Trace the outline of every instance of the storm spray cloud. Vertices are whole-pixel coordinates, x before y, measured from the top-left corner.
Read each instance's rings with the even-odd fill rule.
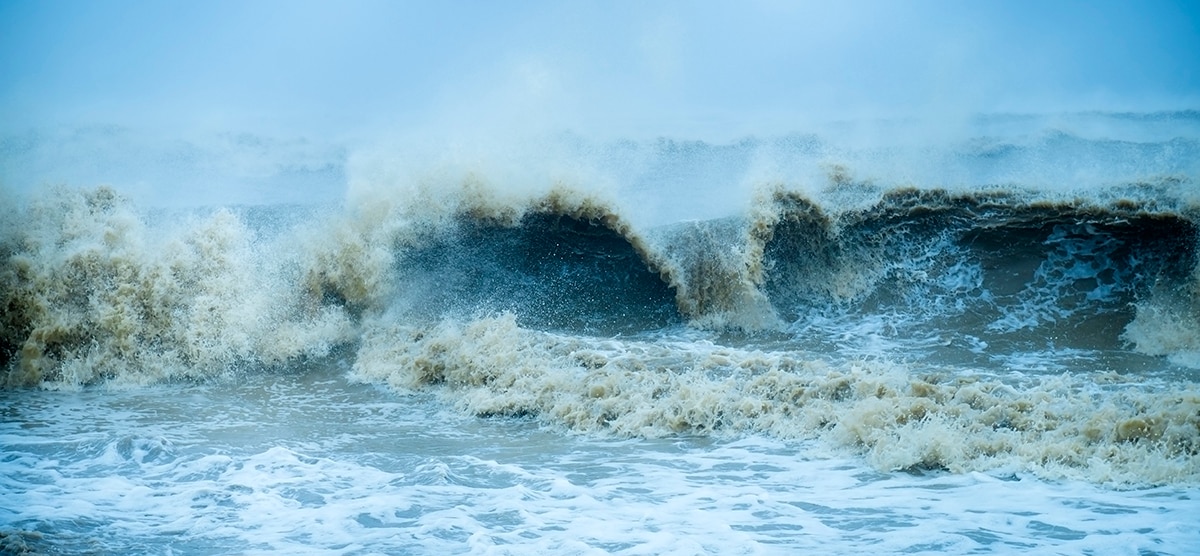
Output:
[[[879,149],[939,147],[980,136],[1025,134],[1051,128],[1091,137],[1111,137],[1113,122],[1063,122],[1062,114],[1185,111],[1200,107],[1200,13],[1185,2],[839,2],[660,3],[536,2],[504,5],[357,1],[261,2],[7,2],[0,6],[0,185],[22,193],[50,184],[112,184],[150,204],[197,204],[331,201],[386,176],[538,168],[514,181],[574,180],[602,184],[656,180],[741,195],[756,183],[811,181],[832,166],[852,165],[859,179],[902,185],[927,179],[926,166],[945,162],[924,153],[878,156]],[[704,141],[716,144],[817,133],[825,146],[812,157],[778,156],[779,149],[754,148],[721,165],[709,158],[704,175],[688,160],[648,169],[655,152],[614,153],[611,141]],[[1149,126],[1157,141],[1195,132],[1195,118]],[[1043,120],[980,124],[980,115],[1053,115]],[[976,172],[938,168],[939,184],[974,181]],[[1018,180],[994,171],[978,179]]]
[[[928,2],[572,3],[540,2],[511,5],[369,2],[16,2],[0,6],[0,116],[7,131],[50,122],[205,127],[272,127],[308,133],[349,133],[370,130],[452,125],[462,129],[525,126],[550,130],[649,135],[787,133],[828,120],[1008,112],[1193,109],[1200,87],[1200,12],[1184,2]]]

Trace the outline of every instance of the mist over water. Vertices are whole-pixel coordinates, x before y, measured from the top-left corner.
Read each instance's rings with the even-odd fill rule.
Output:
[[[903,7],[877,1],[830,5],[757,2],[744,6],[681,3],[611,6],[599,3],[458,9],[358,1],[345,4],[266,2],[144,6],[120,2],[92,5],[16,2],[4,6],[0,116],[4,133],[4,187],[26,192],[49,183],[112,184],[150,204],[216,204],[339,199],[360,157],[401,160],[409,171],[430,172],[429,162],[487,174],[474,164],[529,166],[553,179],[560,153],[581,139],[589,145],[581,161],[609,160],[636,173],[650,153],[592,152],[615,141],[700,140],[718,146],[748,138],[821,137],[824,163],[855,153],[861,178],[928,186],[950,186],[968,178],[938,155],[970,141],[1047,141],[1047,132],[1097,140],[1148,142],[1195,136],[1194,117],[1080,118],[1094,111],[1145,114],[1195,109],[1200,81],[1196,13],[1185,4],[1166,2],[1128,5],[917,2]],[[707,156],[703,164],[681,164],[657,177],[684,181],[706,165],[729,173],[699,182],[705,198],[773,179],[815,187],[813,162],[778,149],[753,156],[753,173]],[[1055,166],[1033,160],[1020,166],[1035,174]],[[496,177],[501,190],[521,186]],[[575,169],[579,162],[570,158],[557,165]]]
[[[470,553],[787,553],[809,548],[917,553],[1029,550],[1194,553],[1200,456],[1200,12],[1186,3],[742,3],[435,5],[255,1],[188,4],[10,2],[0,5],[0,448],[0,551]]]

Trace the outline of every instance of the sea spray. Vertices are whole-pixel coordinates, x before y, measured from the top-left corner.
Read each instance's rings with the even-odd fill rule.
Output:
[[[1151,297],[1136,304],[1136,317],[1124,330],[1122,337],[1143,353],[1168,357],[1177,364],[1194,369],[1200,369],[1200,267],[1198,267],[1190,280],[1181,285],[1171,284],[1161,286]]]
[[[27,211],[17,214],[19,231],[5,262],[5,339],[10,346],[19,342],[19,350],[6,366],[5,383],[12,385],[78,386],[107,379],[119,382],[151,382],[178,377],[204,378],[230,372],[238,365],[275,364],[301,357],[326,355],[332,346],[345,342],[352,328],[340,307],[310,303],[296,295],[295,277],[281,265],[278,252],[265,251],[235,213],[225,208],[186,218],[172,229],[160,230],[149,227],[134,205],[108,187],[85,190],[57,188],[32,201]]]

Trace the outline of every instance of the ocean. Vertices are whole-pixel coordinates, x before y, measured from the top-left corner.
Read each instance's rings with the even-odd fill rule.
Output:
[[[1194,554],[1200,542],[1200,112],[980,114],[958,133],[931,138],[904,134],[911,122],[846,123],[788,134],[739,138],[544,136],[433,148],[407,139],[368,145],[231,132],[169,139],[136,127],[57,128],[3,136],[4,184],[36,183],[0,192],[0,553],[641,554],[945,553]]]

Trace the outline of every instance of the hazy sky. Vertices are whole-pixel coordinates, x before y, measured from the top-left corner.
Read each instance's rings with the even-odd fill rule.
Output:
[[[666,133],[715,125],[751,133],[758,127],[782,130],[829,119],[1006,111],[1150,110],[1200,108],[1200,2],[1128,1],[583,2],[182,1],[0,0],[0,128],[11,130],[54,123],[116,123],[147,126],[256,129],[262,127],[335,134],[374,129],[510,127]]]

